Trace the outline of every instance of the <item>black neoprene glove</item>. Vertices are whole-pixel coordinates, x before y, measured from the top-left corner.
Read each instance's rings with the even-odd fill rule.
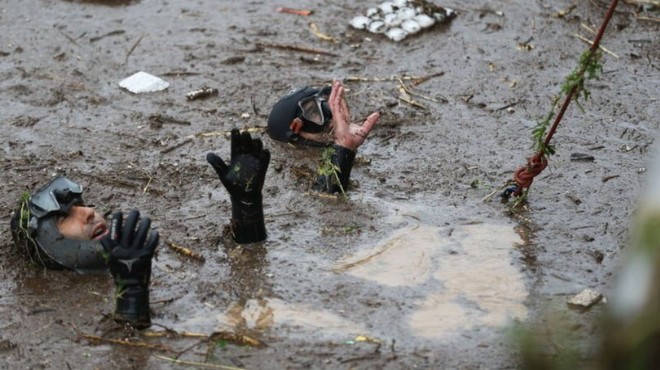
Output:
[[[331,162],[335,169],[334,173],[322,175],[318,177],[314,186],[314,189],[330,193],[342,192],[347,192],[349,183],[350,175],[356,154],[356,152],[344,147],[335,144],[331,147],[335,150],[331,158]]]
[[[263,211],[262,190],[265,180],[265,176],[270,160],[270,154],[267,149],[263,149],[263,145],[260,139],[252,139],[248,132],[240,133],[238,129],[232,129],[231,134],[231,156],[229,166],[220,157],[213,153],[207,153],[207,161],[211,164],[230,195],[232,206],[232,213],[231,230],[236,243],[250,243],[265,240],[267,235],[265,227]]]
[[[116,288],[115,297],[116,295],[114,318],[117,322],[128,323],[139,329],[150,327],[149,287],[152,259],[159,240],[158,231],[149,232],[151,221],[148,217],[141,217],[137,210],[132,210],[124,223],[122,211],[113,212],[110,233],[100,241],[108,256],[107,265],[114,279]]]

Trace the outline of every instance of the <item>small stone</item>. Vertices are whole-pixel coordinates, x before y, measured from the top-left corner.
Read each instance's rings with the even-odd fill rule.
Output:
[[[585,308],[589,308],[600,301],[603,297],[602,294],[590,289],[586,289],[581,292],[568,300],[568,304],[574,306]]]
[[[386,32],[386,36],[392,40],[396,42],[403,40],[407,35],[408,33],[402,29],[400,28],[391,28]]]
[[[419,32],[421,28],[419,24],[416,21],[412,20],[406,20],[401,24],[401,28],[409,34],[413,34]]]
[[[371,23],[371,19],[365,16],[356,16],[351,20],[350,25],[355,28],[358,29],[365,29]]]

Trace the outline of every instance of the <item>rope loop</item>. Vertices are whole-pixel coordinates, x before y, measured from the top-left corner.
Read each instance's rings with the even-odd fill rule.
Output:
[[[512,196],[519,196],[523,190],[530,187],[535,177],[541,173],[548,165],[548,159],[544,153],[540,152],[528,158],[527,165],[518,169],[514,174],[513,179],[517,185],[517,189],[513,192]]]

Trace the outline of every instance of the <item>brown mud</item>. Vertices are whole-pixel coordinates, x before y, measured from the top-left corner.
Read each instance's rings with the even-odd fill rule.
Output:
[[[587,360],[598,329],[589,321],[603,309],[602,303],[583,313],[568,309],[566,299],[588,287],[608,295],[626,239],[658,123],[658,14],[622,1],[601,44],[614,55],[604,54],[602,79],[587,83],[592,95],[581,111],[573,104],[554,137],[557,153],[533,185],[528,206],[511,217],[505,204],[481,200],[509,180],[531,151],[531,131],[587,45],[572,34],[592,39],[606,11],[604,1],[466,1],[441,3],[459,12],[454,21],[399,43],[348,28],[348,20],[372,4],[343,1],[293,3],[208,1],[94,1],[28,0],[0,2],[0,129],[0,211],[6,223],[0,230],[0,367],[5,368],[185,368],[162,357],[245,368],[514,368],[519,365],[507,329],[512,321],[535,320],[548,311],[580,321],[574,329]],[[151,216],[163,240],[153,269],[151,295],[154,326],[145,334],[118,328],[111,319],[113,287],[109,276],[37,270],[13,251],[8,223],[20,195],[57,174],[66,175],[86,186],[85,199],[104,212],[137,208]],[[321,153],[314,149],[296,149],[272,141],[263,132],[268,111],[277,98],[294,86],[329,83],[334,78],[344,79],[353,116],[358,121],[377,109],[383,117],[359,152],[349,199],[322,196],[309,191]],[[255,129],[273,155],[263,193],[269,239],[259,245],[237,246],[225,235],[230,213],[229,197],[204,157],[209,150],[229,157],[228,131],[234,127]],[[171,83],[164,92],[134,95],[118,87],[118,82],[139,70],[154,74]],[[421,83],[403,79],[407,87],[433,100],[415,97],[425,108],[399,100],[400,76],[434,76]],[[219,89],[219,95],[189,102],[184,95],[203,86]],[[203,256],[205,261],[179,256],[165,241],[189,248]],[[278,5],[314,10],[308,18],[276,11]],[[329,52],[330,56],[277,47],[296,45]],[[338,43],[324,41],[311,32],[310,21]],[[592,154],[594,161],[571,161],[572,153]],[[107,339],[125,339],[135,344],[109,343]],[[577,5],[561,17],[556,14]]]

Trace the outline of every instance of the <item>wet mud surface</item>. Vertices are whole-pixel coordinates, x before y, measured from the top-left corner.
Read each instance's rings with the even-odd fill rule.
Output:
[[[0,157],[0,210],[6,225],[0,229],[0,365],[5,368],[183,368],[164,357],[245,368],[516,368],[518,359],[506,331],[512,321],[536,320],[549,311],[582,322],[574,331],[588,354],[598,330],[589,321],[603,309],[602,303],[583,313],[568,309],[566,299],[588,287],[608,295],[626,239],[658,123],[658,22],[640,19],[639,6],[621,3],[601,44],[615,55],[605,54],[602,79],[588,83],[592,94],[582,112],[573,104],[554,138],[557,152],[542,175],[534,182],[527,207],[513,215],[496,198],[482,199],[505,183],[531,153],[531,131],[587,45],[572,34],[594,37],[584,26],[597,29],[608,5],[600,1],[580,2],[561,18],[555,15],[575,4],[568,1],[447,2],[459,15],[450,23],[397,43],[349,28],[348,20],[369,5],[342,1],[296,3],[201,1],[0,1]],[[111,319],[113,287],[109,276],[38,270],[13,251],[8,224],[19,196],[57,174],[66,175],[84,185],[86,201],[106,212],[136,208],[150,215],[163,241],[153,268],[151,294],[154,327],[142,334],[118,327]],[[383,117],[359,152],[349,199],[323,196],[310,191],[320,151],[277,144],[263,133],[268,111],[279,96],[296,86],[328,83],[334,78],[344,79],[355,121],[378,109]],[[229,156],[228,131],[234,127],[252,130],[273,153],[263,193],[269,239],[259,245],[236,246],[225,233],[231,212],[228,195],[204,158],[208,151]],[[159,76],[171,84],[164,92],[134,95],[118,87],[118,82],[140,70]],[[184,94],[204,86],[220,89],[217,96],[188,102]],[[398,99],[401,81],[418,93],[416,106]],[[308,18],[274,11],[280,5],[314,10]],[[192,249],[204,258],[183,257],[167,246],[172,243]],[[310,30],[310,22],[338,42],[323,41]],[[275,47],[293,45],[326,51],[329,55]],[[594,161],[571,161],[572,153],[589,153]],[[420,84],[404,77],[434,76]],[[110,339],[128,340],[143,346],[110,343]]]

